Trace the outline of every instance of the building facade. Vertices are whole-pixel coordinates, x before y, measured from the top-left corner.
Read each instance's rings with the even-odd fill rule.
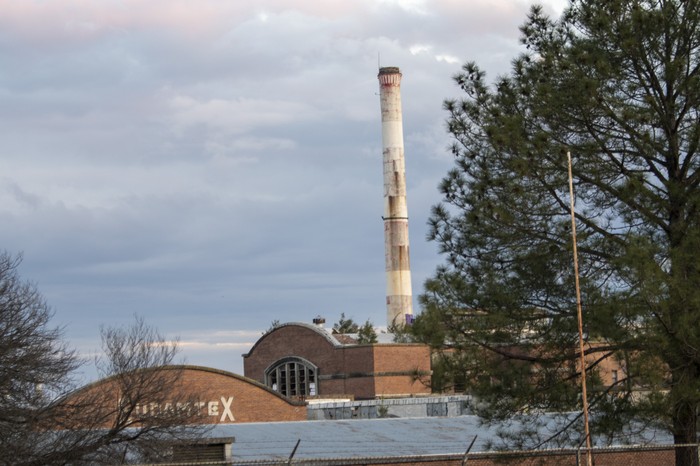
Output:
[[[172,386],[162,386],[156,396],[145,398],[143,402],[133,408],[133,417],[146,416],[150,410],[195,409],[198,415],[192,418],[198,423],[215,424],[290,421],[306,420],[308,416],[306,403],[289,399],[255,381],[230,372],[206,367],[186,365],[175,365],[145,370],[177,372],[177,376],[171,379],[178,381]],[[98,405],[104,408],[105,428],[113,424],[112,413],[116,413],[115,407],[122,403],[119,379],[121,375],[97,381],[78,390],[67,397],[66,403],[90,401],[85,405]]]
[[[328,398],[345,397],[353,399],[370,399],[380,397],[398,397],[430,394],[430,349],[427,345],[390,343],[360,344],[351,335],[335,334],[321,326],[302,323],[287,323],[276,327],[262,336],[244,357],[244,373],[246,377],[256,380],[282,395],[293,398]]]

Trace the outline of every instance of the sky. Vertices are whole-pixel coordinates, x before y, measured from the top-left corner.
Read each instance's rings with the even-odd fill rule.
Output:
[[[273,322],[308,322],[321,315],[330,327],[343,313],[357,322],[386,326],[381,129],[377,74],[379,65],[400,67],[414,302],[441,259],[436,244],[426,240],[429,209],[441,200],[437,184],[452,166],[443,100],[461,96],[452,78],[465,62],[476,61],[490,79],[509,71],[511,61],[521,50],[518,31],[533,1],[524,0],[9,0],[0,0],[0,249],[23,256],[19,274],[36,285],[55,312],[52,324],[63,327],[66,340],[88,359],[99,351],[100,326],[128,326],[138,315],[168,338],[179,339],[181,362],[243,373],[243,355]],[[552,16],[560,14],[564,0],[539,1]],[[95,378],[88,367],[84,377]]]

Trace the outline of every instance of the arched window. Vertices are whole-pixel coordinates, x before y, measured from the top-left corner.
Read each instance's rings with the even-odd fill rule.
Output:
[[[299,396],[312,396],[318,394],[317,387],[317,367],[307,361],[300,358],[285,358],[275,363],[266,370],[265,375],[265,379],[266,385],[283,395],[288,397]]]

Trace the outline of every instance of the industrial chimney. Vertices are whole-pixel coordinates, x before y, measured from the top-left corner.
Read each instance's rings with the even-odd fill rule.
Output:
[[[398,67],[382,67],[379,71],[380,95],[382,122],[383,168],[384,180],[384,210],[385,252],[385,267],[387,279],[387,290],[386,297],[388,326],[400,326],[413,320],[412,303],[412,294],[409,253],[408,218],[406,198],[405,166],[403,140],[402,113],[400,90],[401,73]]]

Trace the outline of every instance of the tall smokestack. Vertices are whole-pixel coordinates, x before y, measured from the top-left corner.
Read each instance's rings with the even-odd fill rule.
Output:
[[[406,198],[406,188],[400,84],[402,75],[398,67],[384,67],[379,69],[380,96],[382,120],[383,170],[384,178],[384,206],[385,256],[387,284],[386,302],[387,306],[387,326],[404,325],[408,319],[412,319],[412,293],[409,254],[408,218]]]

